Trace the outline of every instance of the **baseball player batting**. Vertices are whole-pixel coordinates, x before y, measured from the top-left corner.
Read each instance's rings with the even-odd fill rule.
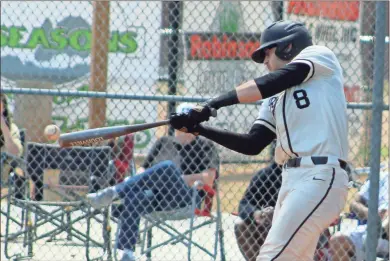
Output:
[[[233,90],[196,107],[185,114],[172,115],[170,121],[174,128],[204,136],[232,150],[249,155],[257,155],[276,138],[275,160],[283,166],[282,183],[275,209],[271,228],[258,256],[257,261],[281,260],[286,261],[312,261],[320,233],[336,219],[342,210],[347,198],[347,188],[348,178],[345,170],[348,150],[346,101],[343,90],[343,80],[342,69],[334,53],[328,47],[313,45],[310,34],[302,23],[287,21],[278,21],[266,28],[261,37],[261,45],[252,55],[253,62],[262,63],[268,68],[270,73],[240,85]],[[248,134],[239,134],[200,125],[210,118],[211,108],[215,109],[236,104],[253,102],[263,100],[257,118]]]

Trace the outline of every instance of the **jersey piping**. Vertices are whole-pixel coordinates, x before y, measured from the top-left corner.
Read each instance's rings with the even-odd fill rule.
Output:
[[[304,63],[310,66],[310,70],[306,78],[303,82],[305,82],[312,78],[315,74],[315,68],[314,64],[311,60],[305,59],[298,59],[291,62],[292,63]]]
[[[325,194],[320,201],[308,215],[302,222],[294,232],[287,242],[276,256],[271,259],[271,261],[273,261],[277,259],[283,252],[287,247],[294,237],[299,230],[305,223],[310,217],[318,208],[322,203],[328,195],[330,190],[332,189],[335,177],[335,169],[333,168],[332,174],[332,178],[330,182],[329,186]]]
[[[256,120],[254,124],[261,124],[267,127],[272,131],[275,133],[276,131],[276,126],[270,122],[264,119],[260,118],[256,119]],[[274,129],[272,129],[268,127],[272,127]],[[268,125],[270,126],[267,126]]]
[[[298,157],[298,154],[294,152],[294,151],[291,144],[288,128],[287,123],[285,109],[286,98],[287,94],[287,90],[286,89],[283,99],[283,105],[282,109],[283,113],[283,121],[285,128],[285,130],[287,138],[288,144],[290,150],[294,155]]]

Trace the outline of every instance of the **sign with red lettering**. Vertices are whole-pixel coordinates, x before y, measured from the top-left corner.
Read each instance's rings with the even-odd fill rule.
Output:
[[[301,15],[326,18],[334,20],[351,21],[357,21],[359,18],[359,9],[360,1],[323,1],[319,2],[293,1],[289,1],[287,9],[287,13],[290,14]]]
[[[187,60],[246,60],[251,59],[251,55],[260,45],[260,34],[244,33],[186,33],[185,36],[187,48]]]

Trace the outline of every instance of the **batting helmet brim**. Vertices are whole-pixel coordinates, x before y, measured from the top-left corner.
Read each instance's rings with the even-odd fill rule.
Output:
[[[266,44],[262,45],[252,53],[251,57],[254,62],[259,63],[263,63],[265,58],[265,53],[266,49],[272,48],[272,47],[276,46],[276,41],[272,42],[270,42]]]
[[[294,41],[294,39],[299,37],[303,33],[299,32],[298,33],[292,34],[276,40],[267,42],[254,51],[251,56],[252,60],[257,63],[263,63],[265,58],[265,51],[270,48],[277,47],[276,55],[280,58],[284,60],[288,60],[290,59],[286,59],[281,55],[280,51],[284,51],[282,50],[288,45]],[[308,45],[312,45],[311,41],[311,37],[310,40],[310,44],[306,44]]]

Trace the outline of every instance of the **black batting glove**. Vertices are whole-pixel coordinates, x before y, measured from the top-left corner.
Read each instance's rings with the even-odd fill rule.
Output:
[[[199,132],[198,131],[199,125],[189,117],[189,114],[185,113],[178,114],[174,113],[172,113],[170,119],[170,124],[174,129],[187,133],[191,133],[198,136]]]
[[[216,110],[212,108],[206,103],[204,104],[197,104],[194,108],[190,109],[188,113],[189,117],[193,122],[198,124],[203,122],[208,121],[213,114],[213,110]]]

